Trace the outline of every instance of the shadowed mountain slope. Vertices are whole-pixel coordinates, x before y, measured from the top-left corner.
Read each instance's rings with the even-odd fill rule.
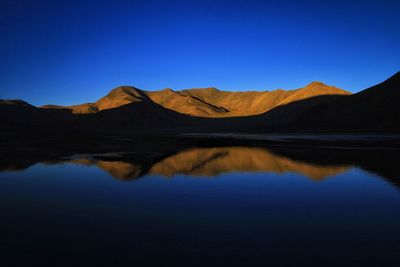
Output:
[[[69,124],[72,118],[72,114],[70,110],[66,109],[59,109],[55,110],[38,108],[21,100],[0,100],[0,130],[7,131],[29,131],[43,128],[47,129],[50,128],[63,127]]]
[[[263,115],[266,122],[263,127],[269,128],[273,126],[278,126],[283,129],[289,130],[306,131],[350,132],[355,131],[381,131],[396,132],[400,131],[400,109],[398,105],[400,97],[400,71],[383,82],[353,95],[341,96],[320,96],[290,103],[290,104],[278,107]]]

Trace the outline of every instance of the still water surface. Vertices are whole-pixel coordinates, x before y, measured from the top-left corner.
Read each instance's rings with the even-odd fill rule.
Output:
[[[144,154],[141,161],[126,154],[80,155],[58,159],[3,166],[0,175],[0,209],[2,216],[0,223],[0,249],[5,266],[175,266],[340,266],[397,266],[400,253],[400,195],[397,163],[393,158],[395,151],[378,153],[352,150],[307,152],[270,150],[265,148],[245,147],[223,147],[219,148],[191,148],[166,156],[159,157],[153,154]],[[381,155],[391,155],[387,159]]]

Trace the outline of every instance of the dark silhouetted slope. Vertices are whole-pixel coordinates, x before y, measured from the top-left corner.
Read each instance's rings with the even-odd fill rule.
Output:
[[[336,98],[318,105],[311,106],[309,102],[303,103],[302,114],[291,124],[289,128],[320,131],[387,131],[391,132],[396,131],[400,131],[400,108],[398,105],[400,97],[400,71],[384,82],[355,94]]]

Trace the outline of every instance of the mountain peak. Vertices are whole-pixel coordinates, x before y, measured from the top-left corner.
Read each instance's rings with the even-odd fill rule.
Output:
[[[325,83],[318,81],[313,81],[306,86],[307,87],[314,87],[329,86],[325,84]]]
[[[142,101],[147,97],[144,91],[134,87],[130,86],[120,86],[110,91],[107,95],[97,101],[96,104],[99,110],[109,109],[132,103],[133,102],[138,102]]]
[[[204,88],[192,88],[187,90],[194,91],[210,91],[208,92],[217,91],[221,91],[215,87],[206,87]]]
[[[118,86],[110,91],[107,95],[110,96],[127,95],[137,95],[141,90],[135,87],[131,86]]]
[[[165,88],[160,91],[162,92],[173,92],[175,91],[171,88]]]
[[[181,91],[191,94],[201,95],[205,97],[206,96],[212,96],[221,92],[220,90],[214,87],[208,87],[204,88],[194,88],[183,90]]]

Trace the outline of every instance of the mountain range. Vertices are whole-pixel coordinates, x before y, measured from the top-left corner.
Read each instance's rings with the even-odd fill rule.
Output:
[[[169,88],[158,91],[147,91],[129,86],[120,86],[110,91],[107,95],[92,103],[79,104],[70,106],[48,105],[37,107],[21,100],[0,100],[0,115],[2,132],[20,132],[55,133],[60,132],[77,133],[88,132],[109,133],[166,132],[318,132],[398,132],[400,128],[400,110],[397,105],[400,94],[400,71],[384,82],[355,94],[320,82],[313,82],[302,88],[294,90],[254,91],[232,92],[219,90],[215,88],[200,88],[175,91]]]
[[[259,92],[255,91],[233,92],[219,90],[216,88],[201,88],[176,91],[169,88],[158,91],[144,91],[134,87],[128,86],[122,86],[114,89],[104,97],[93,103],[87,103],[71,106],[46,105],[41,108],[56,109],[66,109],[70,110],[75,114],[91,114],[98,113],[104,110],[115,108],[141,101],[149,100],[165,108],[187,115],[203,117],[227,117],[256,115],[267,111],[277,106],[307,98],[324,94],[334,95],[339,94],[351,94],[348,92],[332,86],[328,86],[320,82],[313,82],[303,88],[295,90],[279,90]]]

